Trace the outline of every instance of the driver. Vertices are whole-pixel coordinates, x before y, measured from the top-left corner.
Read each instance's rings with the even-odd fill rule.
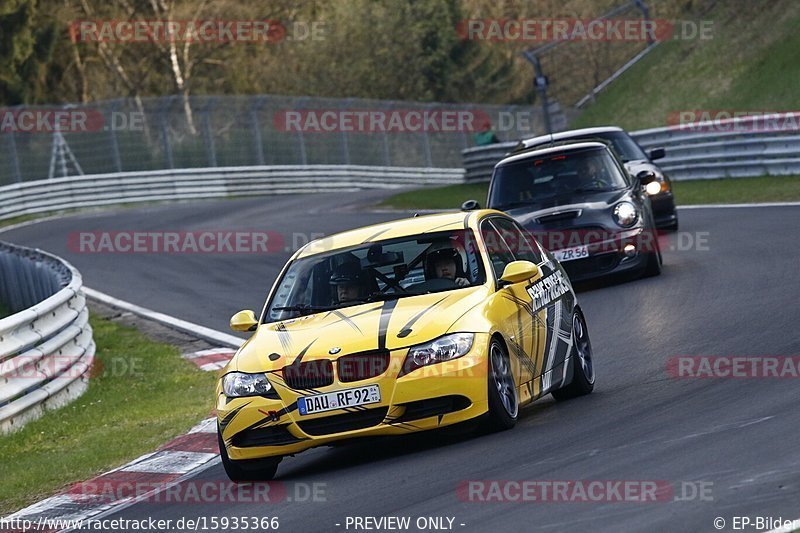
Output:
[[[366,281],[364,273],[357,262],[351,261],[342,264],[334,268],[330,280],[331,285],[336,285],[336,294],[338,303],[359,300],[367,297],[367,290]]]
[[[589,156],[582,159],[579,164],[578,170],[581,180],[587,188],[608,188],[609,184],[606,171],[598,157]]]
[[[462,264],[462,260],[458,251],[453,248],[443,248],[431,252],[426,255],[426,273],[435,278],[452,280],[457,286],[462,287],[470,285],[470,281],[463,276],[463,267],[459,268]]]

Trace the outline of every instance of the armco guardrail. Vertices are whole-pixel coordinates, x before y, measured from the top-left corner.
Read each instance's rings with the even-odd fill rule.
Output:
[[[674,126],[630,132],[636,141],[646,149],[661,147],[666,148],[666,157],[657,164],[674,180],[705,179],[770,175],[800,175],[800,132],[795,128],[788,128],[783,131],[758,129],[765,123],[763,117],[741,118],[705,124]],[[467,149],[462,152],[466,181],[487,181],[491,176],[492,168],[517,143],[511,142]]]
[[[63,260],[41,251],[0,242],[0,300],[15,313],[0,320],[0,434],[15,431],[47,409],[60,407],[86,391],[95,351],[85,298],[81,291],[82,280],[78,271]]]
[[[20,183],[0,187],[0,220],[23,215],[67,209],[135,202],[213,198],[235,195],[258,194],[284,194],[433,185],[443,185],[463,182],[464,169],[431,168],[379,167],[346,165],[328,166],[276,166],[209,168],[108,174],[69,177]]]

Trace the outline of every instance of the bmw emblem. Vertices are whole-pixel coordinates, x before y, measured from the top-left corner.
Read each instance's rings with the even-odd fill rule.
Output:
[[[329,350],[329,354],[333,355],[338,354],[341,350],[341,348],[339,347],[334,347]]]

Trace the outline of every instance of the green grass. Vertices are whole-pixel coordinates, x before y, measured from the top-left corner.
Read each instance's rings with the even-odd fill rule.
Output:
[[[8,316],[11,315],[11,310],[1,303],[0,304],[0,319]]]
[[[91,322],[97,347],[97,357],[102,363],[102,370],[91,379],[88,391],[68,406],[49,412],[12,435],[0,436],[2,455],[0,462],[0,515],[4,515],[56,492],[72,483],[85,480],[153,450],[174,437],[184,433],[212,411],[214,374],[200,371],[181,357],[178,348],[149,340],[136,330],[93,316]]]
[[[800,4],[794,0],[778,0],[769,2],[717,2],[709,13],[696,15],[695,20],[713,19],[712,38],[707,40],[669,41],[661,44],[616,81],[569,126],[577,128],[595,125],[614,124],[630,130],[666,126],[669,113],[685,110],[796,110],[800,104],[800,69],[797,65],[797,52],[800,48]]]
[[[800,176],[764,176],[748,178],[730,178],[710,180],[695,180],[672,182],[677,205],[764,202],[777,202],[800,201]],[[475,199],[485,208],[488,189],[488,183],[478,183],[412,190],[397,194],[384,200],[378,207],[408,210],[421,209],[457,209],[466,199]]]

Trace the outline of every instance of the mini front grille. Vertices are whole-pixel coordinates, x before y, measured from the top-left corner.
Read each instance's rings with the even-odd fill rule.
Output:
[[[386,415],[388,408],[385,407],[381,408],[375,408],[357,412],[329,416],[308,420],[302,420],[297,423],[300,428],[307,434],[317,436],[344,432],[367,428],[374,426],[382,422]]]
[[[283,374],[284,380],[288,386],[294,389],[309,389],[327,386],[333,384],[333,369],[331,361],[327,360],[318,360],[289,365],[283,368]]]
[[[388,368],[390,361],[390,355],[387,350],[380,351],[366,352],[353,354],[340,357],[337,361],[339,380],[342,382],[352,382],[372,378],[383,374]]]

